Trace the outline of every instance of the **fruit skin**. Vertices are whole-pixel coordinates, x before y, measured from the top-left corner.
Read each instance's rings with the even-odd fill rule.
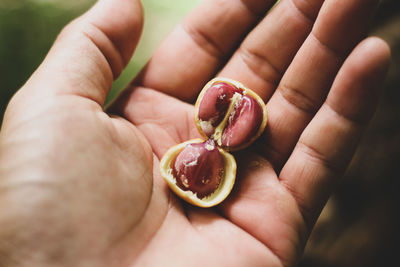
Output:
[[[160,172],[172,191],[181,198],[191,204],[201,207],[205,207],[205,208],[214,206],[220,203],[228,196],[232,189],[235,182],[237,166],[234,157],[229,153],[225,151],[221,148],[217,147],[219,151],[224,159],[225,168],[224,175],[216,191],[209,195],[203,198],[199,198],[196,194],[190,191],[183,191],[177,184],[176,179],[173,174],[173,163],[178,154],[184,149],[186,145],[191,144],[202,143],[205,141],[201,139],[193,139],[172,147],[165,153],[160,162]]]
[[[183,150],[179,153],[173,162],[172,167],[172,175],[176,178],[177,184],[181,189],[185,191],[189,190],[196,193],[199,198],[203,198],[214,192],[218,187],[224,174],[224,167],[225,161],[218,149],[215,143],[212,139],[209,139],[202,143],[191,143],[185,146]]]
[[[242,97],[240,101],[237,104],[237,109],[231,115],[227,124],[223,131],[221,138],[221,145],[225,147],[235,147],[239,146],[252,138],[254,134],[256,134],[263,120],[263,111],[261,106],[252,98],[246,95]]]
[[[215,127],[222,121],[229,106],[231,97],[232,98],[235,93],[241,93],[241,90],[232,85],[228,83],[221,82],[221,83],[214,84],[208,88],[209,89],[205,92],[201,102],[198,107],[198,118],[203,121],[209,121],[211,126]],[[202,131],[209,137],[213,134],[213,130],[202,128]]]
[[[216,84],[221,83],[225,83],[237,88],[241,91],[243,95],[252,98],[261,107],[262,111],[262,121],[257,131],[245,142],[232,146],[224,145],[220,140],[216,140],[217,144],[227,151],[237,151],[243,149],[247,147],[252,143],[263,133],[265,128],[267,124],[267,112],[265,104],[263,100],[254,92],[240,83],[236,81],[227,78],[217,77],[208,82],[204,87],[200,93],[195,105],[195,123],[197,128],[200,133],[205,139],[209,139],[209,133],[204,132],[201,125],[203,121],[201,120],[199,115],[204,115],[199,113],[201,103],[206,95],[209,88]]]

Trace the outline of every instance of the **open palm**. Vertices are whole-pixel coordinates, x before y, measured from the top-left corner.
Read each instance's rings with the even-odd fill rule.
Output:
[[[376,38],[361,40],[378,0],[364,0],[283,0],[266,15],[274,1],[205,1],[186,18],[161,45],[145,68],[113,105],[104,114],[102,106],[113,79],[117,77],[129,59],[139,38],[142,14],[138,2],[132,0],[104,1],[99,2],[92,10],[65,28],[43,64],[9,105],[0,137],[0,188],[7,188],[8,193],[0,194],[0,205],[19,207],[0,215],[0,236],[11,241],[0,245],[6,263],[20,262],[21,255],[29,255],[41,266],[56,264],[68,266],[275,266],[288,266],[296,263],[319,213],[349,163],[362,133],[376,106],[380,88],[389,60],[389,52],[385,43]],[[224,203],[212,209],[200,209],[181,202],[169,190],[158,171],[158,161],[169,147],[199,136],[193,121],[193,102],[204,84],[216,75],[235,79],[257,92],[266,101],[269,117],[266,131],[252,147],[235,154],[238,162],[238,176],[234,191]],[[26,202],[26,193],[36,197]]]

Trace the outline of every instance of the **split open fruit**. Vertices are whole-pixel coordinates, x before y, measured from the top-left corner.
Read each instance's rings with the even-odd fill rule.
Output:
[[[200,139],[190,140],[172,147],[164,155],[160,163],[161,174],[167,182],[170,188],[181,198],[194,205],[202,207],[211,207],[220,203],[228,196],[232,189],[236,178],[236,162],[233,156],[227,151],[235,151],[245,148],[258,138],[264,130],[267,122],[267,114],[264,102],[257,94],[236,81],[224,78],[215,78],[206,84],[200,93],[195,106],[195,123],[204,140]]]

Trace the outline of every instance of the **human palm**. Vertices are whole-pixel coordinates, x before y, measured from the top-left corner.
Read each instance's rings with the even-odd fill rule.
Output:
[[[331,0],[294,1],[284,0],[261,21],[272,1],[205,1],[178,26],[162,44],[146,67],[105,114],[102,107],[112,81],[128,61],[138,40],[141,27],[141,11],[136,1],[120,0],[115,2],[100,1],[93,9],[66,28],[60,36],[42,65],[12,100],[6,113],[0,140],[0,189],[0,202],[7,211],[0,215],[0,238],[7,241],[0,244],[0,255],[4,255],[5,265],[30,259],[24,264],[79,266],[284,266],[293,264],[298,260],[313,225],[326,200],[343,173],[354,152],[358,140],[376,105],[377,97],[389,60],[387,45],[374,37],[358,44],[377,1],[354,0],[343,2]],[[238,80],[255,91],[266,101],[269,117],[266,131],[253,146],[235,154],[238,162],[238,176],[234,190],[225,202],[212,209],[197,208],[180,201],[170,191],[158,172],[158,161],[169,147],[199,136],[193,121],[193,102],[202,86],[216,74]]]

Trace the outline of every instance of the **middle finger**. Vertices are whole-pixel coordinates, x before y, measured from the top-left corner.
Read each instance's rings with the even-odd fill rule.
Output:
[[[239,81],[259,94],[266,101],[273,93],[282,75],[311,30],[315,19],[316,18],[324,0],[282,0],[257,26],[246,38],[219,75]]]

